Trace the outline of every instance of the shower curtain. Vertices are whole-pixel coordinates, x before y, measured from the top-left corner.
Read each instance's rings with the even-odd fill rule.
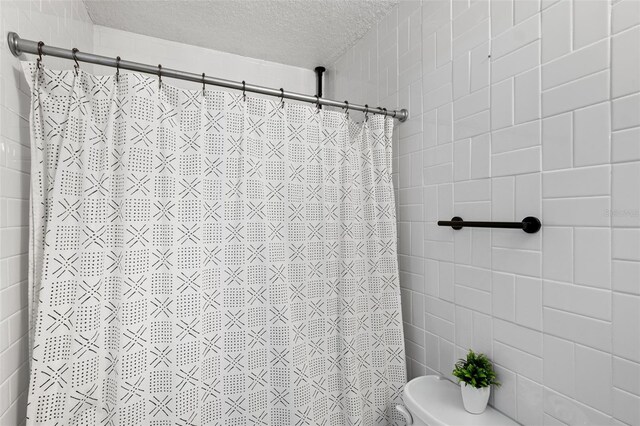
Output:
[[[361,125],[351,121],[346,114],[219,91],[193,91],[176,88],[144,75],[96,76],[83,72],[48,70],[27,62],[24,69],[32,91],[32,206],[31,263],[33,335],[28,425],[387,425],[398,421],[393,409],[406,379],[397,265],[395,215],[391,173],[392,120],[376,115]]]

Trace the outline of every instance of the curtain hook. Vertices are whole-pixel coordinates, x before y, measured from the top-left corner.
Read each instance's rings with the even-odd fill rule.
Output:
[[[365,104],[365,122],[368,121],[369,116],[368,118],[369,109],[368,104]]]
[[[205,87],[205,74],[203,71],[202,76],[202,90],[203,96],[206,96]]]
[[[72,53],[73,59],[75,63],[74,67],[76,76],[80,73],[79,72],[80,67],[76,56],[78,51],[79,51],[78,49],[74,47],[72,50]]]
[[[158,64],[158,88],[160,89],[162,85],[161,75],[162,65],[160,64]]]
[[[38,58],[36,62],[38,70],[39,68],[40,70],[41,66],[43,53],[42,54],[42,49],[44,45],[45,45],[43,41],[39,41],[37,47],[38,54]]]
[[[315,95],[316,101],[316,114],[320,112],[320,105],[319,96],[317,95]]]
[[[284,99],[284,92],[283,88],[280,88],[281,96],[280,95],[281,101],[281,103],[280,108],[284,108],[285,104]]]
[[[246,102],[246,91],[245,93],[246,85],[244,79],[242,82],[242,90],[243,102]]]
[[[116,81],[119,82],[120,64],[120,60],[121,60],[120,56],[117,56],[116,59]]]

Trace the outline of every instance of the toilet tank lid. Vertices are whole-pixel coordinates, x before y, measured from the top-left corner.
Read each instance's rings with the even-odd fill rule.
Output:
[[[487,426],[516,425],[518,424],[496,410],[489,406],[483,414],[476,415],[466,412],[463,406],[460,387],[447,380],[435,375],[416,377],[404,386],[403,399],[411,414],[431,426],[448,426],[452,425],[461,426],[465,425],[474,426]]]

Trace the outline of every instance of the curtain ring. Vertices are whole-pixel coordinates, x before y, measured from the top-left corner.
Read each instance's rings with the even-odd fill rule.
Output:
[[[315,95],[316,101],[316,114],[320,112],[320,105],[319,96],[317,95]]]
[[[285,103],[284,102],[284,92],[283,88],[280,88],[281,96],[280,95],[281,101],[281,103],[280,108],[284,108]]]
[[[202,91],[204,97],[206,95],[205,90],[205,74],[203,71],[202,76]]]
[[[76,77],[78,75],[80,66],[79,65],[76,54],[79,50],[78,49],[74,47],[72,50],[72,54],[75,65],[74,65]]]
[[[38,58],[36,62],[38,70],[39,68],[40,70],[41,66],[43,53],[42,52],[42,47],[45,45],[43,41],[39,41],[37,47],[38,54]]]
[[[383,112],[384,112],[384,116],[387,117],[388,115],[387,109],[386,108],[382,108]]]
[[[393,113],[393,118],[396,118],[397,111],[395,109]]]
[[[349,103],[346,99],[344,102],[345,104],[345,108],[344,106],[346,116],[348,119],[349,115]]]
[[[161,75],[162,65],[160,64],[158,64],[158,73],[157,71],[158,77],[158,88],[160,89],[162,85]]]
[[[368,118],[369,109],[368,104],[365,104],[365,122],[368,121],[369,116]]]
[[[242,91],[243,101],[247,102],[246,101],[246,85],[244,79],[242,82]]]
[[[119,78],[120,64],[120,60],[121,60],[120,56],[117,56],[116,59],[116,81],[119,82]]]

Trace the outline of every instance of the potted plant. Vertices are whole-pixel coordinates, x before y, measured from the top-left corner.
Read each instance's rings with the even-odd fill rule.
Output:
[[[480,414],[484,412],[486,408],[490,394],[490,385],[500,386],[500,384],[496,379],[496,375],[491,362],[486,355],[473,353],[473,350],[469,350],[466,359],[459,359],[455,366],[452,374],[459,379],[461,386],[462,399],[465,410],[473,414]]]

